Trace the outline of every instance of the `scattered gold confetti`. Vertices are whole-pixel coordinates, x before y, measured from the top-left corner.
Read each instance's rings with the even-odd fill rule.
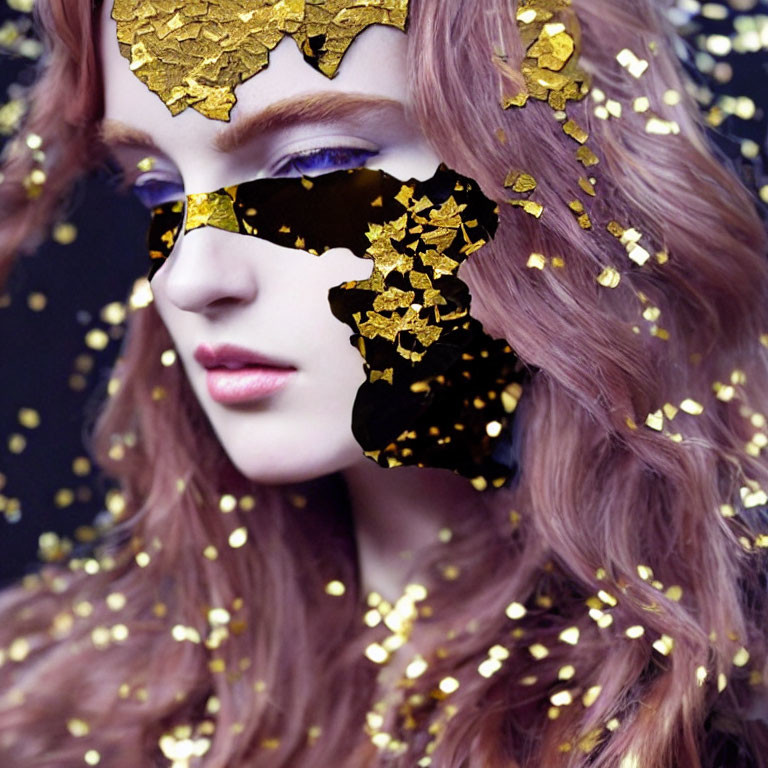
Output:
[[[596,279],[601,286],[609,288],[615,288],[620,284],[621,276],[617,270],[612,267],[605,267],[598,277]]]
[[[346,586],[340,581],[336,580],[328,583],[325,588],[326,593],[331,596],[339,597],[343,596],[346,592]]]
[[[229,546],[234,549],[241,548],[247,543],[248,537],[248,533],[246,527],[240,527],[231,533],[228,540]]]

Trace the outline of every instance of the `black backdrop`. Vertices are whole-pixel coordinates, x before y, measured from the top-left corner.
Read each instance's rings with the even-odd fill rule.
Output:
[[[120,347],[123,327],[102,314],[104,306],[125,301],[135,280],[147,273],[144,237],[148,214],[130,196],[118,196],[104,173],[97,173],[77,187],[65,222],[77,228],[74,243],[48,242],[35,255],[20,260],[4,293],[0,289],[0,585],[36,567],[41,539],[47,552],[56,551],[57,536],[74,543],[89,536],[88,528],[103,509],[109,488],[88,465],[83,433],[104,393],[112,366]],[[721,127],[717,143],[759,186],[766,183],[761,156],[746,164],[741,153],[741,139],[746,136],[764,147],[768,98],[766,51],[714,58],[731,64],[736,76],[727,83],[704,77],[700,82],[716,92],[750,96],[759,106],[751,120],[729,118]],[[29,83],[34,76],[35,61],[17,52],[34,53],[34,44],[24,44],[24,0],[0,0],[0,132],[3,126],[3,107],[16,93],[13,83]],[[733,35],[733,14],[721,20],[695,18],[689,23],[682,12],[678,18],[689,41],[689,61],[712,68],[695,50],[707,48],[707,36],[714,33]],[[765,13],[768,26],[768,0],[731,0],[759,22],[755,14]],[[68,233],[66,227],[58,234],[61,241]]]

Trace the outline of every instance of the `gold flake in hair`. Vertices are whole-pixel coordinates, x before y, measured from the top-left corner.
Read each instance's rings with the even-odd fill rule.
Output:
[[[334,77],[347,50],[357,36],[371,25],[384,24],[405,31],[409,0],[229,0],[207,0],[201,3],[172,0],[115,0],[112,15],[116,21],[121,54],[130,61],[130,68],[149,88],[159,96],[174,115],[190,107],[211,119],[228,120],[236,101],[234,90],[241,83],[260,72],[268,65],[270,52],[288,35],[294,39],[308,63],[329,78]]]
[[[579,65],[580,28],[576,15],[570,10],[571,0],[520,0],[517,13],[517,25],[526,54],[520,69],[526,84],[526,92],[505,98],[503,103],[505,108],[513,106],[523,107],[529,97],[548,102],[554,110],[563,110],[569,100],[582,100],[589,90],[589,76]]]

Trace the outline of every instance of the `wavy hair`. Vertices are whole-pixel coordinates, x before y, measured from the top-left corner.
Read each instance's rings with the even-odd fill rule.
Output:
[[[524,89],[515,0],[412,0],[408,63],[414,117],[446,163],[477,180],[501,206],[501,233],[463,272],[487,331],[504,337],[536,371],[520,405],[521,473],[516,487],[481,495],[450,543],[416,553],[413,577],[430,588],[409,643],[424,672],[385,690],[364,650],[382,631],[363,626],[353,526],[343,484],[335,477],[300,488],[261,487],[240,476],[224,454],[180,369],[159,362],[172,343],[153,306],[134,308],[112,388],[91,437],[97,464],[120,485],[122,504],[115,527],[91,557],[49,567],[0,596],[0,758],[15,768],[63,768],[98,759],[109,768],[172,764],[205,768],[359,766],[678,768],[768,766],[764,697],[766,664],[765,539],[756,511],[765,500],[768,396],[766,238],[750,194],[714,156],[676,63],[660,0],[573,0],[581,31],[582,62],[599,89],[624,107],[620,119],[596,118],[594,95],[566,110],[588,133],[601,162],[588,172],[597,179],[588,233],[568,209],[585,171],[549,106],[539,102],[504,112],[499,101]],[[35,162],[20,139],[6,153],[0,197],[0,265],[6,274],[16,253],[33,248],[76,177],[90,168],[103,106],[91,0],[37,0],[47,51],[23,130],[43,137],[49,181],[34,199],[23,184]],[[509,204],[503,181],[510,168],[533,173],[545,212],[539,221]],[[654,256],[640,268],[606,226],[611,220],[636,229]],[[665,136],[647,130],[648,115],[631,109],[640,95],[680,129]],[[615,59],[625,48],[652,62],[639,80]],[[330,579],[348,585],[341,598],[325,593]],[[683,95],[679,106],[666,107],[662,94],[671,89]],[[607,267],[615,270],[613,289],[596,282]],[[123,459],[109,458],[116,442],[125,446]]]

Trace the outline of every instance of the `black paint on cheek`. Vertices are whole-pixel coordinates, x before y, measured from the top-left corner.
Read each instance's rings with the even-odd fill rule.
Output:
[[[364,358],[367,380],[358,392],[353,413],[353,433],[368,457],[385,467],[409,465],[448,468],[470,478],[478,489],[502,487],[516,470],[497,458],[528,375],[506,341],[492,339],[469,313],[471,300],[468,286],[458,278],[459,266],[494,237],[498,226],[498,208],[473,182],[442,165],[431,180],[403,182],[381,171],[358,169],[311,178],[259,180],[188,198],[186,230],[209,226],[258,237],[273,243],[318,254],[340,246],[374,262],[371,278],[332,288],[328,296],[334,315],[353,330],[352,342]],[[181,203],[158,208],[150,234],[150,249],[156,266],[169,254],[184,220]]]

